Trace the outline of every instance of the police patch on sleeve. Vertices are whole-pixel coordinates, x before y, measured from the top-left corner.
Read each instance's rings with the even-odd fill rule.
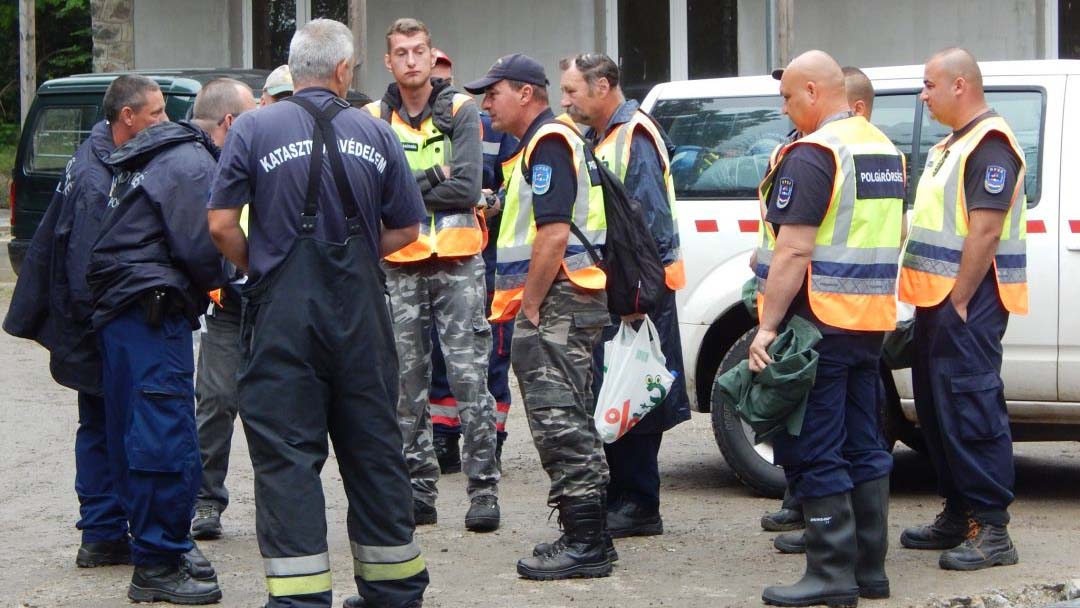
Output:
[[[537,164],[532,167],[532,176],[531,180],[532,186],[532,190],[535,195],[542,195],[548,192],[551,186],[552,170],[551,166],[544,164]]]
[[[1004,189],[1007,177],[1007,170],[1003,167],[999,165],[989,165],[987,168],[984,181],[984,188],[987,193],[994,195],[1001,193]]]
[[[794,184],[793,178],[783,177],[778,181],[778,191],[776,201],[776,209],[785,209],[790,202],[793,194]]]

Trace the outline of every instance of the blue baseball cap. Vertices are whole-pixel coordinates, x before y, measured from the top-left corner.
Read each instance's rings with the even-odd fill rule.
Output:
[[[467,91],[474,94],[483,93],[486,89],[502,80],[512,80],[545,87],[549,85],[543,66],[534,59],[521,53],[514,53],[500,58],[492,65],[485,76],[464,86]]]

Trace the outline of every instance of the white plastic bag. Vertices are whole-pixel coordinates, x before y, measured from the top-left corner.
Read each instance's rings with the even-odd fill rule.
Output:
[[[633,427],[647,414],[663,402],[674,380],[674,376],[666,367],[666,359],[662,352],[659,337],[652,321],[646,316],[639,330],[635,331],[629,322],[622,322],[615,337],[604,344],[605,377],[598,395],[594,421],[597,429],[604,442],[613,443]]]

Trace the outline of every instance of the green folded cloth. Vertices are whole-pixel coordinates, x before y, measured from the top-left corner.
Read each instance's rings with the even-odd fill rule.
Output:
[[[792,436],[798,436],[801,432],[808,397],[815,380],[819,354],[812,348],[822,339],[821,333],[813,323],[797,315],[789,320],[767,350],[773,362],[756,375],[750,369],[746,359],[716,379],[713,393],[714,406],[732,408],[755,432],[755,443],[760,443],[783,429]]]
[[[744,305],[752,318],[757,320],[757,277],[753,276],[744,285],[742,289],[742,300]]]
[[[914,356],[914,348],[913,343],[914,337],[915,319],[911,318],[898,323],[895,330],[886,334],[883,341],[882,350],[882,360],[888,369],[896,370],[912,367]]]

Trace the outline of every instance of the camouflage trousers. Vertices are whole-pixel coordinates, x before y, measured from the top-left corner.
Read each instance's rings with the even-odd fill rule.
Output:
[[[431,379],[432,325],[436,328],[444,358],[449,386],[457,401],[463,439],[461,454],[462,469],[468,479],[469,498],[486,494],[496,494],[500,475],[495,458],[496,438],[495,401],[487,388],[488,360],[492,337],[485,311],[485,264],[480,254],[466,258],[444,259],[433,258],[419,263],[399,264],[383,262],[390,299],[391,314],[399,362],[399,384],[398,417],[414,498],[430,505],[436,503],[439,468],[434,448],[428,391]]]
[[[608,483],[609,473],[601,441],[593,421],[593,400],[591,392],[591,356],[604,327],[610,324],[605,292],[581,290],[568,281],[556,281],[541,304],[539,328],[519,312],[515,322],[510,361],[518,380],[531,433],[543,467],[551,479],[548,503],[553,507],[561,496],[584,497],[600,493]]]

